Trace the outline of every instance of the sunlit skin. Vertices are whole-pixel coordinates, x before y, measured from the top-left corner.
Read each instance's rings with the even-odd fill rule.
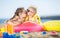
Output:
[[[8,21],[7,23],[10,24],[17,25],[18,23],[17,19],[18,20],[19,19],[18,16],[15,16],[13,19]]]
[[[22,13],[19,13],[19,17],[23,22],[25,20],[26,16],[26,10],[25,11],[24,9]]]
[[[24,9],[22,13],[19,13],[19,18],[27,17],[26,16],[26,12],[25,14],[26,11]]]
[[[22,13],[19,13],[19,16],[15,16],[13,19],[8,21],[7,23],[15,25],[20,24],[25,20],[26,16],[26,11],[24,9]]]
[[[32,18],[35,14],[35,10],[32,8],[28,8],[27,10],[27,14],[29,18],[29,21],[32,21]]]
[[[28,16],[30,17],[31,15],[31,17],[35,14],[35,10],[31,9],[33,8],[28,8],[29,12],[27,12]]]

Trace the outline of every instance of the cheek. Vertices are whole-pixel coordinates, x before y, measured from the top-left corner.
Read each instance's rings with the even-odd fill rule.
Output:
[[[26,17],[26,14],[22,14],[23,17]]]
[[[28,15],[31,15],[30,11],[29,13],[28,11]]]
[[[24,14],[24,17],[26,17],[26,14]]]
[[[21,14],[18,15],[21,16]]]
[[[21,15],[18,16],[21,17]]]
[[[32,13],[33,16],[35,13]]]

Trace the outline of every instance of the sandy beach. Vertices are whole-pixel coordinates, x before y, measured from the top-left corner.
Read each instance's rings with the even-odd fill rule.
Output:
[[[47,32],[47,34],[43,35],[42,32],[33,32],[26,34],[22,34],[22,36],[21,34],[22,38],[60,38],[60,32],[57,33],[57,35],[51,35],[50,32]]]

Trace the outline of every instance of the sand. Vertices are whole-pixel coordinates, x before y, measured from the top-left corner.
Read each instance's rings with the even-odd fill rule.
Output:
[[[42,32],[30,32],[32,33],[25,34],[21,34],[22,38],[60,38],[60,32],[57,33],[57,35],[51,35],[50,31],[49,33],[48,31],[47,34],[43,35]]]

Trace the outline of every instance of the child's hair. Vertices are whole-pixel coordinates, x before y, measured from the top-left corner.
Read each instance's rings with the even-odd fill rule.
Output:
[[[37,8],[32,6],[28,7],[31,8],[36,12],[34,13],[37,13]]]
[[[15,15],[19,16],[19,13],[22,13],[24,9],[22,6],[21,8],[17,8],[16,13],[15,11]]]
[[[15,16],[19,16],[19,13],[22,13],[24,9],[22,6],[21,8],[17,8],[17,9],[14,15],[10,20],[13,20],[11,19],[15,18]]]
[[[11,19],[7,20],[6,23],[13,19],[13,17],[14,19],[16,15],[14,15]]]

